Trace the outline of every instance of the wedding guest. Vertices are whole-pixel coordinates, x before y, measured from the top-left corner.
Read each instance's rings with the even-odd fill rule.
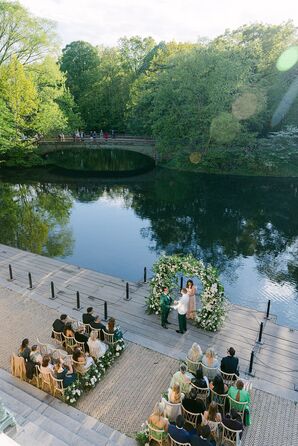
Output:
[[[42,360],[42,365],[41,363],[40,369],[41,373],[45,373],[45,374],[54,372],[53,371],[53,366],[51,362],[51,359],[49,355],[45,355]]]
[[[31,350],[29,347],[29,339],[27,338],[23,339],[23,340],[19,349],[18,355],[21,357],[22,357],[26,360],[24,361],[29,361],[30,359],[30,354]]]
[[[108,349],[107,345],[100,341],[97,336],[97,332],[92,330],[89,338],[88,341],[89,352],[92,357],[97,359],[104,355]]]
[[[93,307],[88,307],[87,309],[87,313],[84,313],[82,317],[82,320],[84,324],[89,324],[92,328],[97,329],[105,329],[105,327],[100,321],[99,316],[94,316],[93,313]]]
[[[189,391],[191,379],[189,377],[186,373],[186,368],[185,364],[181,364],[180,366],[180,370],[174,374],[171,380],[170,387],[173,388],[174,384],[179,384],[181,391],[186,395]]]
[[[186,288],[182,288],[181,293],[181,297],[178,302],[176,301],[175,300],[173,308],[177,309],[178,313],[178,316],[179,330],[176,330],[176,332],[182,334],[186,332],[187,330],[186,315],[188,307],[189,300],[189,296],[187,292]]]
[[[90,366],[94,364],[94,362],[93,358],[84,353],[78,348],[76,348],[73,353],[73,360],[81,365],[84,370],[85,370],[89,369]]]
[[[67,337],[74,337],[75,333],[70,322],[67,322],[65,325],[63,332],[63,334]]]
[[[60,380],[61,378],[63,381],[63,388],[65,388],[72,384],[76,379],[77,377],[76,373],[73,370],[72,364],[69,362],[67,366],[65,364],[64,365],[62,360],[57,360],[54,366],[54,372],[56,376],[56,378]]]
[[[244,420],[244,425],[248,427],[251,423],[250,418],[250,412],[249,408],[250,400],[250,395],[248,391],[244,389],[244,383],[242,380],[238,379],[235,387],[234,385],[230,387],[228,391],[228,395],[234,400],[238,402],[245,403],[247,403],[245,407]],[[237,411],[241,410],[241,405],[236,405],[238,404],[231,401],[230,402],[231,407],[235,409]]]
[[[195,378],[194,377],[191,381],[196,387],[201,388],[209,388],[209,381],[207,377],[205,376],[203,376],[203,372],[201,367],[200,366],[197,370]]]
[[[40,349],[38,345],[33,345],[31,349],[30,355],[30,359],[34,364],[38,364],[41,365],[42,361],[42,356],[40,352]]]
[[[79,342],[84,343],[84,347],[86,352],[89,352],[88,340],[89,338],[88,336],[84,334],[84,326],[79,326],[77,331],[74,333],[74,337],[77,342]]]
[[[197,391],[195,388],[191,388],[191,389],[188,395],[183,398],[182,402],[182,406],[188,411],[195,414],[203,414],[206,409],[204,402],[200,399],[197,399]]]
[[[191,446],[215,446],[215,445],[214,441],[210,442],[209,439],[211,432],[210,428],[208,425],[198,426],[198,434],[196,435],[192,435],[190,441]]]
[[[200,362],[202,358],[203,354],[199,344],[195,343],[193,343],[191,348],[188,352],[187,357],[190,361],[195,362]]]
[[[112,317],[110,318],[109,318],[105,331],[110,334],[114,334],[114,342],[123,338],[123,335],[119,327],[115,325],[116,323],[115,319]]]
[[[181,403],[182,399],[184,396],[184,395],[180,390],[180,385],[178,384],[174,384],[172,388],[169,388],[168,393],[168,401],[173,404],[176,404]]]
[[[243,425],[241,417],[237,412],[236,410],[232,408],[229,413],[228,413],[223,417],[222,421],[223,425],[232,430],[239,431],[240,436],[239,434],[240,440],[242,436],[243,426]]]
[[[164,432],[160,434],[160,439],[162,440],[166,440],[167,438],[168,425],[169,425],[168,419],[164,417],[164,408],[162,403],[156,403],[152,414],[149,416],[148,421],[149,425],[155,429],[159,430],[163,430]]]
[[[67,315],[65,314],[61,314],[60,319],[57,319],[53,322],[52,327],[53,330],[58,333],[63,333],[65,325],[67,319]],[[52,332],[52,334],[52,339],[54,336]]]
[[[210,384],[210,389],[211,389],[216,393],[220,395],[223,395],[227,393],[228,391],[228,387],[224,382],[222,376],[218,373]]]
[[[170,424],[169,423],[168,430],[169,435],[173,438],[173,440],[183,444],[188,443],[190,443],[191,436],[189,432],[184,428],[184,419],[182,415],[178,415],[176,419],[176,425]]]
[[[217,369],[219,366],[219,364],[214,348],[210,347],[206,351],[202,358],[203,369],[203,373],[205,373],[209,380],[212,380],[218,372]],[[203,367],[206,366],[205,368]],[[209,369],[214,369],[212,370]]]
[[[235,355],[235,349],[232,347],[230,347],[227,352],[228,354],[229,355],[221,359],[221,370],[222,372],[231,374],[233,373],[238,376],[239,376],[239,360]]]
[[[205,424],[209,425],[211,432],[212,437],[214,438],[217,436],[218,430],[218,426],[221,421],[221,415],[218,411],[218,407],[216,402],[212,401],[209,405],[208,410],[204,412],[202,419],[202,424],[207,425]]]
[[[194,285],[193,281],[189,279],[186,284],[186,287],[189,298],[188,308],[187,311],[187,316],[186,314],[187,319],[193,319],[195,318],[196,308],[196,294],[197,290],[195,286]]]

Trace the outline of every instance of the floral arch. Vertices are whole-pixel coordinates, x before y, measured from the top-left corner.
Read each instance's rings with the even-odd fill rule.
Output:
[[[203,291],[200,297],[202,306],[197,312],[195,322],[199,327],[209,331],[217,331],[222,324],[225,318],[226,308],[226,300],[224,294],[224,288],[219,280],[217,270],[210,265],[205,266],[203,262],[194,258],[192,255],[182,256],[175,255],[171,256],[163,256],[154,264],[152,269],[155,274],[150,283],[150,295],[147,299],[147,311],[149,314],[153,313],[160,314],[160,296],[165,286],[169,288],[170,295],[178,285],[177,273],[181,273],[185,276],[190,277],[198,277],[202,283],[203,287]]]

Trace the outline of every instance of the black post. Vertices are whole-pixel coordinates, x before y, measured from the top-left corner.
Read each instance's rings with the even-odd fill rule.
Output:
[[[267,305],[266,319],[269,319],[270,309],[271,301],[269,298]]]
[[[51,281],[51,295],[50,299],[54,299],[56,298],[55,293],[54,287],[54,283],[55,282]]]
[[[8,280],[13,280],[13,276],[12,269],[11,265],[9,263],[9,275],[10,279]]]
[[[32,281],[31,273],[29,271],[28,275],[29,283],[29,289],[32,289],[33,288]]]
[[[252,375],[253,366],[254,356],[254,351],[252,351],[251,354],[250,358],[249,371],[248,370],[249,375]]]
[[[129,300],[129,284],[127,281],[126,286],[126,300]]]
[[[261,322],[260,325],[259,335],[258,339],[258,343],[261,343],[263,330],[263,322]]]
[[[77,309],[78,311],[81,307],[80,306],[80,296],[79,291],[76,292],[77,305]]]
[[[107,320],[108,318],[107,303],[107,301],[105,301],[104,304],[104,320]]]
[[[148,282],[147,281],[147,269],[148,268],[144,267],[144,283]]]
[[[180,290],[182,290],[183,286],[183,275],[180,280]]]

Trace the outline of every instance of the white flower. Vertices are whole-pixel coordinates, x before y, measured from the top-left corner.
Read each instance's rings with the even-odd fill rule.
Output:
[[[118,352],[116,352],[116,356],[120,356],[120,353]]]

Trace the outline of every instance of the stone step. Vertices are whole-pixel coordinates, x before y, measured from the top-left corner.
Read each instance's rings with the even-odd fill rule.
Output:
[[[31,385],[14,377],[4,370],[0,369],[0,395],[5,405],[15,416],[19,427],[16,435],[11,435],[21,446],[29,444],[33,446],[38,443],[30,443],[30,436],[34,435],[34,442],[36,437],[39,440],[44,433],[47,442],[42,446],[54,445],[93,446],[91,445],[104,446],[135,446],[136,442],[132,439],[95,419],[51,396]]]

